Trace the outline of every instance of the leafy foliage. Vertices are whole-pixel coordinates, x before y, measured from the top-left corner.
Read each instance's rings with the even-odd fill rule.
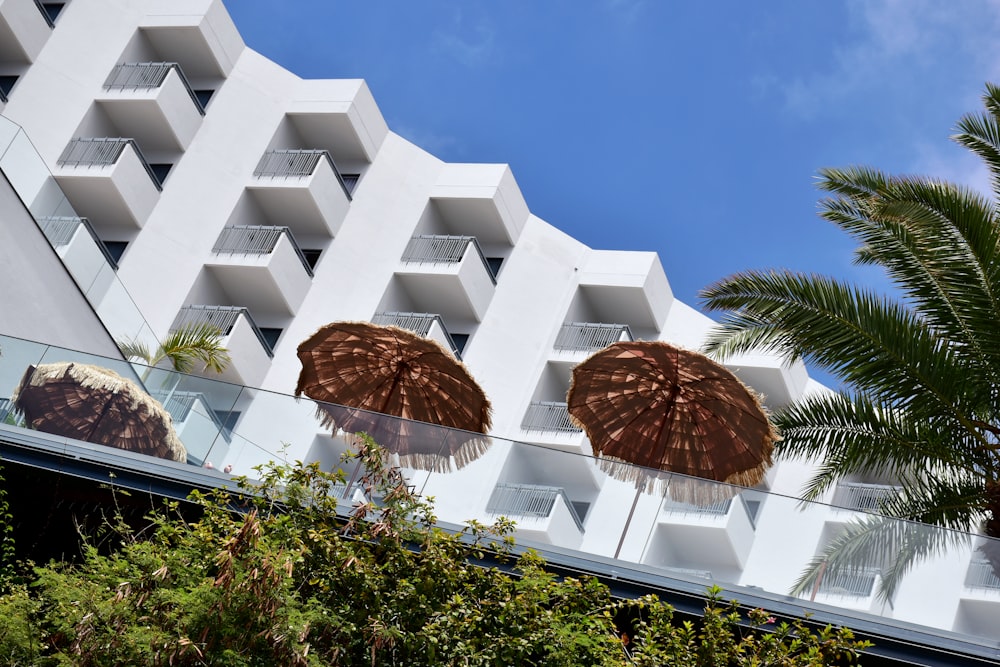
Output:
[[[227,350],[221,343],[224,336],[222,331],[216,326],[209,323],[200,323],[182,327],[170,332],[157,348],[153,349],[142,341],[119,341],[118,345],[126,359],[141,362],[152,368],[164,361],[168,362],[172,370],[184,373],[190,373],[196,370],[209,370],[219,374],[226,370],[231,360]],[[202,363],[202,368],[196,369],[198,363]]]
[[[186,522],[169,509],[152,517],[152,529],[140,536],[120,528],[121,547],[108,556],[87,545],[80,565],[55,563],[36,569],[31,589],[17,588],[0,598],[0,660],[25,665],[443,665],[821,665],[853,663],[867,644],[854,639],[849,630],[827,628],[815,633],[800,623],[774,625],[763,610],[750,611],[748,623],[735,604],[722,603],[718,590],[711,590],[704,623],[677,622],[670,607],[651,597],[630,601],[613,600],[606,586],[592,579],[555,577],[535,553],[514,557],[508,520],[489,527],[473,523],[459,535],[438,530],[430,502],[414,494],[398,471],[385,465],[383,450],[367,439],[358,453],[366,471],[359,484],[368,502],[358,504],[347,519],[338,514],[345,492],[343,476],[320,471],[316,465],[264,468],[258,484],[243,480],[245,495],[195,495],[204,512],[197,522]],[[487,558],[510,569],[479,565]]]
[[[807,360],[843,380],[845,390],[809,397],[774,414],[783,437],[778,454],[815,458],[822,462],[804,492],[807,499],[817,498],[845,476],[867,472],[889,477],[901,485],[901,491],[881,504],[883,514],[965,531],[984,525],[987,536],[1000,537],[1000,326],[1000,219],[996,201],[1000,190],[1000,87],[987,85],[983,112],[962,118],[955,140],[983,159],[993,178],[992,199],[950,183],[922,177],[892,176],[867,167],[821,170],[819,187],[831,196],[821,201],[821,215],[857,240],[855,263],[882,267],[896,291],[886,295],[825,277],[784,271],[750,271],[727,278],[701,292],[707,308],[726,313],[706,347],[720,357],[760,348]],[[838,547],[855,555],[850,561],[829,551],[819,562],[856,569],[864,562],[893,563],[882,571],[886,595],[917,559],[937,552],[951,539],[940,531],[937,538],[918,535],[905,538],[886,521],[867,521],[854,525]],[[1000,573],[1000,553],[989,554],[995,572]],[[879,540],[877,526],[887,527]]]

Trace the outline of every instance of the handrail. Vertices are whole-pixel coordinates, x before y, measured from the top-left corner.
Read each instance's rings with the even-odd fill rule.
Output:
[[[249,311],[246,307],[230,306],[190,305],[181,308],[172,331],[186,326],[204,324],[209,324],[218,328],[223,334],[228,336],[240,316],[244,317],[269,357],[273,357],[273,351]]]
[[[312,176],[320,160],[325,158],[331,167],[349,201],[352,200],[352,196],[329,151],[317,149],[274,149],[265,152],[254,171],[254,176],[258,178],[283,178]]]
[[[79,137],[71,140],[58,159],[57,164],[61,166],[75,167],[80,166],[106,166],[115,164],[120,157],[126,146],[131,146],[139,159],[157,190],[162,191],[162,185],[149,164],[135,140],[130,138],[110,138]]]
[[[900,493],[901,487],[883,484],[874,484],[850,482],[839,482],[835,494],[833,504],[839,508],[871,512],[879,512],[884,501]]]
[[[991,564],[986,560],[977,560],[971,561],[964,583],[965,587],[995,590],[1000,590],[1000,578],[993,571]]]
[[[584,528],[581,520],[563,488],[550,486],[506,483],[501,482],[495,486],[486,507],[486,512],[490,514],[517,517],[547,518],[551,515],[557,498],[561,497],[578,529],[583,532]]]
[[[384,326],[394,326],[411,331],[421,336],[428,336],[434,323],[438,323],[452,352],[457,358],[461,359],[461,355],[440,315],[427,313],[400,312],[386,311],[375,313],[371,320],[373,324]]]
[[[664,499],[662,507],[663,511],[672,514],[687,514],[710,515],[723,516],[729,513],[732,502],[731,498],[705,505],[698,505],[677,501],[668,497]]]
[[[841,571],[823,577],[819,584],[817,591],[828,595],[835,595],[865,598],[871,596],[877,579],[880,575],[879,570],[872,568],[864,568],[851,571]]]
[[[198,400],[205,406],[208,417],[219,433],[227,442],[231,441],[231,434],[215,411],[211,408],[209,398],[204,392],[198,391],[170,390],[150,391],[151,396],[159,401],[170,415],[175,425],[185,421]]]
[[[469,245],[474,247],[492,282],[496,285],[496,278],[486,259],[476,236],[441,235],[418,235],[411,238],[402,256],[401,260],[406,263],[456,263],[461,262]]]
[[[628,324],[590,323],[573,322],[563,324],[557,336],[554,348],[558,350],[589,351],[602,349],[620,340],[623,334],[627,336],[627,340],[632,341],[634,338]]]
[[[98,236],[88,218],[75,216],[42,216],[37,219],[43,232],[52,246],[65,245],[69,243],[77,227],[81,226],[85,229],[100,251],[109,265],[117,272],[118,266],[117,261],[112,257],[105,244]]]
[[[313,278],[313,271],[289,227],[285,226],[232,225],[224,227],[211,252],[218,254],[268,254],[273,252],[282,234],[285,234],[308,275]]]
[[[573,423],[569,415],[566,402],[531,401],[520,427],[526,431],[553,431],[569,433],[579,433],[583,430]]]
[[[174,62],[124,62],[116,65],[105,81],[104,90],[134,90],[159,88],[165,80],[171,69],[175,69],[187,92],[201,115],[205,115],[205,110],[178,63]]]

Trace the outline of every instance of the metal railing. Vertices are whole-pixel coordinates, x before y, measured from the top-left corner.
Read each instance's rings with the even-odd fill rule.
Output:
[[[108,250],[106,245],[98,236],[88,218],[72,216],[39,216],[38,221],[44,234],[52,246],[56,247],[68,244],[72,239],[77,228],[82,226],[94,242],[108,264],[117,272],[118,266],[117,262]]]
[[[497,483],[486,506],[487,513],[498,516],[544,518],[550,517],[557,499],[561,496],[567,509],[580,531],[583,532],[583,525],[564,490],[559,487],[523,484]]]
[[[401,260],[406,263],[457,263],[462,260],[470,244],[474,247],[492,282],[496,285],[496,279],[475,236],[429,235],[419,235],[411,238],[402,256]]]
[[[993,571],[991,564],[985,560],[973,560],[970,564],[965,581],[965,586],[969,588],[974,588],[996,590],[1000,590],[1000,578]]]
[[[127,62],[116,65],[105,81],[104,90],[131,90],[154,89],[161,86],[172,69],[176,70],[177,74],[200,114],[204,116],[205,110],[179,65],[174,62]]]
[[[217,414],[210,406],[208,397],[202,392],[175,390],[150,391],[150,395],[160,401],[164,408],[170,415],[175,424],[183,423],[188,417],[197,402],[201,402],[205,409],[205,414],[227,442],[231,441],[231,434]]]
[[[674,514],[691,514],[702,515],[723,516],[728,514],[732,504],[732,499],[727,499],[717,502],[705,505],[698,505],[676,501],[665,497],[662,508],[664,512]]]
[[[421,336],[428,336],[434,323],[438,323],[449,347],[455,356],[460,359],[460,353],[441,317],[437,314],[405,312],[390,312],[377,312],[370,321],[374,324],[385,326],[394,326],[411,331]]]
[[[24,415],[18,410],[10,398],[0,398],[0,423],[8,424],[16,426],[24,426]]]
[[[106,166],[116,164],[126,146],[131,146],[158,191],[163,189],[159,179],[153,171],[138,145],[132,138],[106,138],[76,138],[71,140],[58,159],[57,164],[61,166],[75,167],[84,166]]]
[[[583,430],[571,421],[565,402],[543,402],[532,402],[529,406],[521,425],[522,429],[528,431],[552,431],[570,433],[579,433]]]
[[[222,231],[213,248],[213,253],[222,254],[246,254],[259,255],[270,254],[276,246],[282,234],[286,235],[308,275],[313,277],[313,271],[290,229],[285,226],[245,226],[235,225],[225,227]]]
[[[332,157],[327,150],[281,149],[276,149],[265,152],[254,171],[254,176],[260,178],[300,178],[312,175],[320,161],[324,159],[328,162],[348,199],[352,199],[351,193]]]
[[[588,323],[575,322],[563,324],[558,334],[554,347],[559,350],[589,351],[602,349],[623,339],[630,341],[634,340],[628,325],[622,324]]]
[[[848,509],[872,512],[879,512],[884,501],[897,495],[902,487],[888,485],[842,482],[838,484],[833,503],[835,506]]]
[[[817,589],[819,593],[830,595],[865,598],[870,597],[875,586],[876,581],[880,574],[878,570],[872,569],[863,569],[861,570],[847,571],[824,574]]]
[[[226,306],[190,305],[181,308],[178,317],[172,330],[176,330],[188,326],[195,326],[203,324],[209,324],[218,328],[227,337],[240,316],[244,317],[269,357],[273,357],[273,350],[251,315],[248,309],[244,307]]]

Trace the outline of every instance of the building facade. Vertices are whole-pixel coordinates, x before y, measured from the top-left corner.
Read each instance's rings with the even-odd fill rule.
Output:
[[[245,472],[277,455],[335,465],[349,440],[320,429],[309,405],[290,400],[299,371],[296,346],[328,321],[359,320],[396,324],[439,340],[467,365],[495,405],[494,443],[482,458],[449,475],[412,471],[412,481],[437,499],[440,518],[454,523],[514,513],[522,540],[611,560],[622,534],[621,560],[674,576],[784,594],[802,568],[892,481],[865,477],[844,483],[825,500],[848,508],[800,504],[795,498],[809,474],[809,463],[789,460],[773,468],[762,486],[713,507],[695,507],[650,496],[640,498],[630,525],[625,520],[635,487],[610,478],[593,462],[585,436],[566,418],[565,403],[572,366],[617,339],[665,340],[696,350],[713,322],[675,297],[656,253],[592,250],[532,213],[508,165],[446,163],[390,131],[364,80],[304,80],[247,48],[220,0],[0,0],[0,112],[7,120],[0,164],[12,190],[0,192],[0,256],[5,282],[33,287],[4,296],[6,317],[0,334],[111,357],[117,340],[155,341],[188,322],[211,322],[223,328],[233,361],[220,383],[186,378],[162,395],[188,447],[190,463]],[[818,587],[809,601],[983,639],[1000,636],[1000,583],[983,574],[971,539],[920,566],[891,601],[877,597],[878,568]],[[726,364],[774,409],[821,388],[802,366],[764,355],[747,355]],[[24,369],[13,364],[0,378],[8,385]]]

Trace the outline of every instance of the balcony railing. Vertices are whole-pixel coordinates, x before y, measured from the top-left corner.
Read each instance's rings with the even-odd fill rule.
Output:
[[[561,326],[554,347],[558,350],[585,351],[600,350],[622,339],[623,334],[629,342],[634,339],[628,325],[622,324],[587,323],[568,323]]]
[[[254,176],[260,178],[301,178],[311,176],[322,159],[326,160],[336,176],[348,200],[352,198],[349,189],[329,152],[325,150],[276,149],[268,151],[261,158],[254,172]]]
[[[486,508],[487,513],[515,518],[519,517],[548,518],[551,514],[558,498],[562,498],[566,507],[579,529],[583,532],[583,526],[572,504],[562,488],[536,485],[500,483],[494,488]]]
[[[838,484],[834,499],[834,505],[848,509],[872,512],[879,512],[884,501],[898,495],[900,487],[888,485],[857,483],[842,483]]]
[[[173,330],[177,330],[186,326],[196,326],[204,324],[208,324],[218,328],[226,337],[230,334],[239,317],[244,316],[268,356],[273,357],[273,350],[251,315],[246,307],[225,306],[190,305],[182,307]]]
[[[870,597],[879,574],[879,570],[869,569],[849,571],[825,574],[821,580],[817,592],[831,595],[863,598]]]
[[[566,402],[532,402],[529,406],[521,425],[522,429],[528,431],[551,431],[569,433],[578,433],[582,430],[570,420]]]
[[[663,503],[663,511],[672,514],[685,514],[704,515],[723,516],[729,513],[732,503],[732,499],[727,499],[717,502],[705,505],[697,505],[676,501],[667,497]]]
[[[175,390],[173,391],[154,391],[150,392],[153,397],[160,401],[164,408],[170,415],[175,425],[183,423],[189,416],[196,403],[200,402],[205,409],[205,414],[212,422],[215,427],[227,442],[231,440],[231,432],[223,423],[216,412],[210,407],[208,397],[203,392]]]
[[[176,70],[177,74],[200,114],[204,116],[205,110],[197,95],[191,87],[182,70],[178,64],[173,62],[128,62],[116,65],[104,83],[104,90],[138,90],[159,88],[163,83],[171,70]]]
[[[411,238],[401,258],[404,263],[456,263],[461,262],[470,243],[475,249],[493,283],[496,284],[496,279],[475,236],[423,235],[419,235]]]
[[[103,255],[106,261],[114,270],[118,269],[117,262],[97,235],[88,218],[72,216],[45,216],[37,218],[43,232],[53,247],[67,245],[72,239],[77,229],[82,226],[89,235]]]
[[[425,313],[399,312],[381,312],[374,314],[371,323],[383,326],[395,326],[412,332],[425,337],[429,335],[434,324],[437,323],[442,331],[449,346],[456,358],[460,358],[460,353],[441,317],[435,314]]]
[[[13,401],[9,398],[0,398],[0,423],[15,425],[19,426],[24,424],[24,418],[20,411],[15,407]]]
[[[78,138],[71,140],[57,161],[57,165],[72,167],[108,166],[116,163],[127,145],[131,145],[157,190],[162,190],[162,184],[143,154],[137,143],[133,139],[125,138]]]
[[[992,567],[988,561],[984,560],[973,560],[970,564],[965,581],[965,586],[969,588],[996,590],[1000,591],[1000,579],[993,571]]]
[[[260,255],[271,254],[284,233],[287,237],[308,275],[312,278],[313,272],[305,256],[289,228],[282,226],[237,226],[225,226],[213,248],[213,252],[219,254],[241,254]]]

